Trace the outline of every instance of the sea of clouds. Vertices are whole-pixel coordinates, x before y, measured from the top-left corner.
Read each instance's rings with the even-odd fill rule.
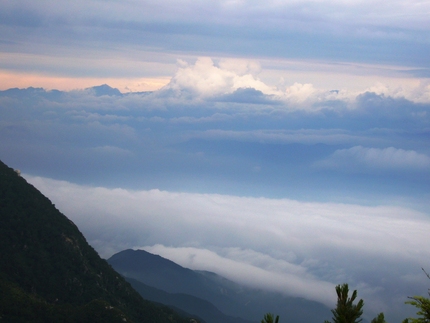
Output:
[[[384,311],[390,317],[409,312],[407,306],[403,304],[407,296],[419,293],[425,293],[428,282],[420,268],[428,265],[430,250],[426,248],[430,226],[429,215],[402,207],[384,206],[365,206],[352,204],[301,202],[296,200],[246,197],[212,194],[183,193],[154,190],[132,190],[85,186],[45,178],[26,175],[26,179],[54,201],[57,207],[79,226],[90,243],[104,258],[127,248],[143,249],[170,259],[187,268],[212,271],[232,280],[249,286],[282,292],[288,295],[319,301],[332,308],[335,303],[334,285],[341,283],[349,283],[351,287],[359,290],[359,296],[366,300],[366,312],[369,316]]]
[[[407,296],[426,293],[427,280],[420,268],[429,268],[428,259],[430,160],[429,134],[430,124],[429,85],[423,81],[414,88],[392,89],[380,84],[359,92],[346,89],[318,88],[309,83],[269,84],[260,79],[261,67],[253,61],[200,59],[193,64],[179,61],[177,71],[166,86],[156,91],[122,94],[106,86],[63,92],[31,88],[0,91],[0,155],[2,160],[12,167],[21,169],[25,178],[52,200],[59,209],[78,225],[90,243],[104,258],[127,248],[141,248],[168,258],[186,267],[213,271],[235,281],[321,302],[332,308],[335,302],[334,285],[348,282],[365,300],[369,318],[384,310],[389,319],[401,320],[410,309],[403,304]]]

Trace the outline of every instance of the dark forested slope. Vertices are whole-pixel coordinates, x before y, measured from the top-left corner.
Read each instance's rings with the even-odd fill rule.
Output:
[[[87,242],[76,226],[65,216],[57,210],[53,204],[35,188],[29,184],[13,170],[0,161],[0,320],[10,322],[125,322],[187,322],[191,321],[166,308],[144,300],[105,260],[101,259],[93,248]]]
[[[256,322],[261,320],[265,313],[269,312],[279,314],[281,321],[314,323],[321,322],[321,317],[330,317],[330,311],[327,307],[320,303],[300,298],[286,296],[276,292],[265,291],[244,286],[231,281],[212,272],[190,270],[160,256],[149,253],[143,250],[128,250],[119,252],[107,260],[113,268],[126,277],[139,292],[143,295],[164,304],[172,304],[187,311],[198,315],[208,322],[229,322],[233,317],[237,322],[249,321]],[[222,319],[212,320],[216,318],[213,308],[206,306],[202,302],[198,312],[192,308],[197,303],[195,298],[208,302],[215,308],[226,316]],[[136,280],[149,286],[167,292],[163,294],[152,291],[148,292],[148,287],[143,288],[136,284]]]

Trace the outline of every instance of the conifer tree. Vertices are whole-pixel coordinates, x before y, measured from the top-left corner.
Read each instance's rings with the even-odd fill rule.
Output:
[[[386,323],[385,318],[383,313],[381,313],[376,316],[378,317],[376,317],[373,319],[372,319],[371,323]]]
[[[348,297],[349,289],[348,284],[341,285],[336,285],[336,292],[338,297],[337,304],[336,308],[332,310],[333,316],[333,323],[358,323],[362,321],[361,316],[363,312],[364,300],[360,299],[357,304],[353,304],[357,297],[357,292],[358,291],[354,290],[351,297]],[[324,323],[331,323],[327,319]]]
[[[278,323],[279,319],[279,315],[276,316],[276,318],[274,318],[274,314],[270,313],[266,313],[268,314],[265,314],[264,319],[260,322],[263,323]]]
[[[419,309],[420,310],[416,313],[421,317],[415,318],[413,318],[405,319],[403,323],[429,323],[430,321],[430,299],[422,296],[416,296],[412,297],[408,297],[412,300],[406,302],[406,304],[408,304],[413,305]],[[422,269],[429,279],[430,279],[430,275],[423,269]],[[429,295],[430,295],[430,290],[428,291]]]

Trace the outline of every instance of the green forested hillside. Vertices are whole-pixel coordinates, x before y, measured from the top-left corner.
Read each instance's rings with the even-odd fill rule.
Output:
[[[59,212],[51,202],[36,189],[29,184],[12,169],[0,162],[0,320],[6,322],[125,322],[187,322],[191,321],[166,308],[159,306],[145,300],[117,273],[95,251],[87,242],[76,226],[65,216]]]

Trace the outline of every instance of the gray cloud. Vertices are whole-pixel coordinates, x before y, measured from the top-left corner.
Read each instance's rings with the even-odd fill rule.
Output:
[[[329,92],[317,89],[310,84],[295,84],[284,90],[269,86],[250,73],[259,73],[260,67],[255,62],[227,60],[216,62],[209,59],[203,59],[194,65],[183,63],[170,84],[159,91],[118,95],[98,95],[94,89],[69,91],[46,91],[40,88],[16,89],[0,92],[1,115],[0,130],[2,137],[0,151],[3,160],[31,173],[85,183],[105,183],[111,185],[182,190],[219,192],[231,194],[268,195],[322,200],[335,197],[337,201],[354,197],[371,203],[381,198],[385,201],[401,194],[407,197],[404,201],[423,197],[428,188],[427,171],[418,161],[430,155],[426,138],[429,124],[429,105],[369,92],[356,95],[342,91]],[[392,164],[397,160],[397,166],[380,168],[370,165],[372,157],[374,164],[382,158],[388,158]],[[355,176],[363,172],[377,175],[363,179]],[[399,177],[397,170],[414,170]],[[375,150],[356,149],[348,150],[352,147],[370,147]],[[104,87],[105,93],[118,93],[113,89]],[[357,172],[346,171],[353,164]],[[363,183],[372,189],[362,190]],[[395,151],[383,150],[395,146]]]
[[[347,149],[336,150],[329,158],[316,164],[320,167],[338,168],[353,172],[359,172],[365,170],[375,170],[379,171],[384,170],[389,171],[393,170],[404,171],[421,171],[430,170],[430,157],[412,150],[397,149],[393,147],[383,148],[385,149],[373,148],[369,148],[360,146],[357,146]]]
[[[17,18],[24,17],[16,20],[10,19],[6,20],[19,25],[25,25],[30,20],[23,18],[36,17],[30,21],[40,21],[35,25],[40,25],[54,14],[63,17],[70,17],[64,21],[70,23],[77,18],[80,23],[89,25],[109,21],[118,27],[129,28],[139,28],[139,22],[146,21],[150,19],[158,21],[170,21],[174,23],[194,22],[220,22],[231,25],[256,24],[261,27],[268,23],[270,27],[281,28],[280,22],[291,22],[285,28],[304,28],[311,23],[330,30],[330,25],[342,24],[346,26],[355,27],[372,24],[373,29],[369,28],[369,33],[380,28],[387,31],[391,28],[396,29],[423,30],[427,27],[424,13],[427,8],[427,4],[419,3],[415,6],[410,3],[406,4],[402,1],[397,1],[391,6],[382,1],[374,2],[367,1],[361,2],[354,1],[346,3],[325,1],[318,3],[308,1],[300,2],[282,2],[268,1],[264,5],[250,2],[242,3],[233,3],[226,1],[219,1],[211,3],[199,4],[189,1],[179,1],[173,5],[165,1],[132,1],[125,3],[110,2],[109,5],[95,1],[78,1],[66,3],[60,6],[49,2],[43,1],[44,6],[38,6],[30,1],[24,1],[26,6],[22,7],[12,2],[7,2],[3,5],[6,12]],[[199,33],[199,30],[189,30],[188,32]],[[194,15],[199,9],[202,15]],[[375,21],[375,15],[380,19]],[[360,11],[359,17],[355,14]],[[375,6],[378,10],[375,14]],[[299,26],[301,20],[303,25]],[[160,26],[160,31],[164,30]]]
[[[427,20],[428,4],[421,2],[414,5],[409,2],[397,1],[388,6],[383,1],[339,2],[326,1],[318,2],[284,2],[270,1],[260,5],[252,2],[234,3],[224,1],[197,3],[186,1],[171,2],[161,1],[130,1],[125,3],[107,2],[89,1],[66,1],[60,5],[47,1],[40,1],[36,4],[31,1],[3,1],[0,8],[2,25],[1,30],[8,53],[34,54],[27,63],[23,55],[19,61],[8,60],[1,68],[18,70],[47,71],[55,75],[79,75],[83,76],[134,75],[153,69],[151,62],[168,61],[168,64],[158,64],[158,69],[171,72],[174,59],[169,53],[179,53],[183,58],[196,53],[213,56],[272,57],[327,59],[332,60],[392,63],[420,68],[428,68],[426,35],[428,29]],[[131,52],[139,53],[147,58],[144,65],[141,60],[132,58],[134,67],[124,62],[124,58],[129,58]],[[69,61],[67,66],[54,61],[57,56]],[[154,60],[154,52],[163,54]],[[57,71],[51,64],[58,65]]]
[[[241,131],[214,129],[211,129],[204,132],[194,135],[194,137],[216,140],[223,139],[250,142],[273,143],[299,143],[308,145],[317,144],[329,144],[333,145],[340,144],[347,144],[356,142],[381,143],[385,140],[372,137],[371,134],[361,133],[352,133],[343,129],[310,129],[288,130],[267,130]],[[189,136],[193,139],[193,134]]]

